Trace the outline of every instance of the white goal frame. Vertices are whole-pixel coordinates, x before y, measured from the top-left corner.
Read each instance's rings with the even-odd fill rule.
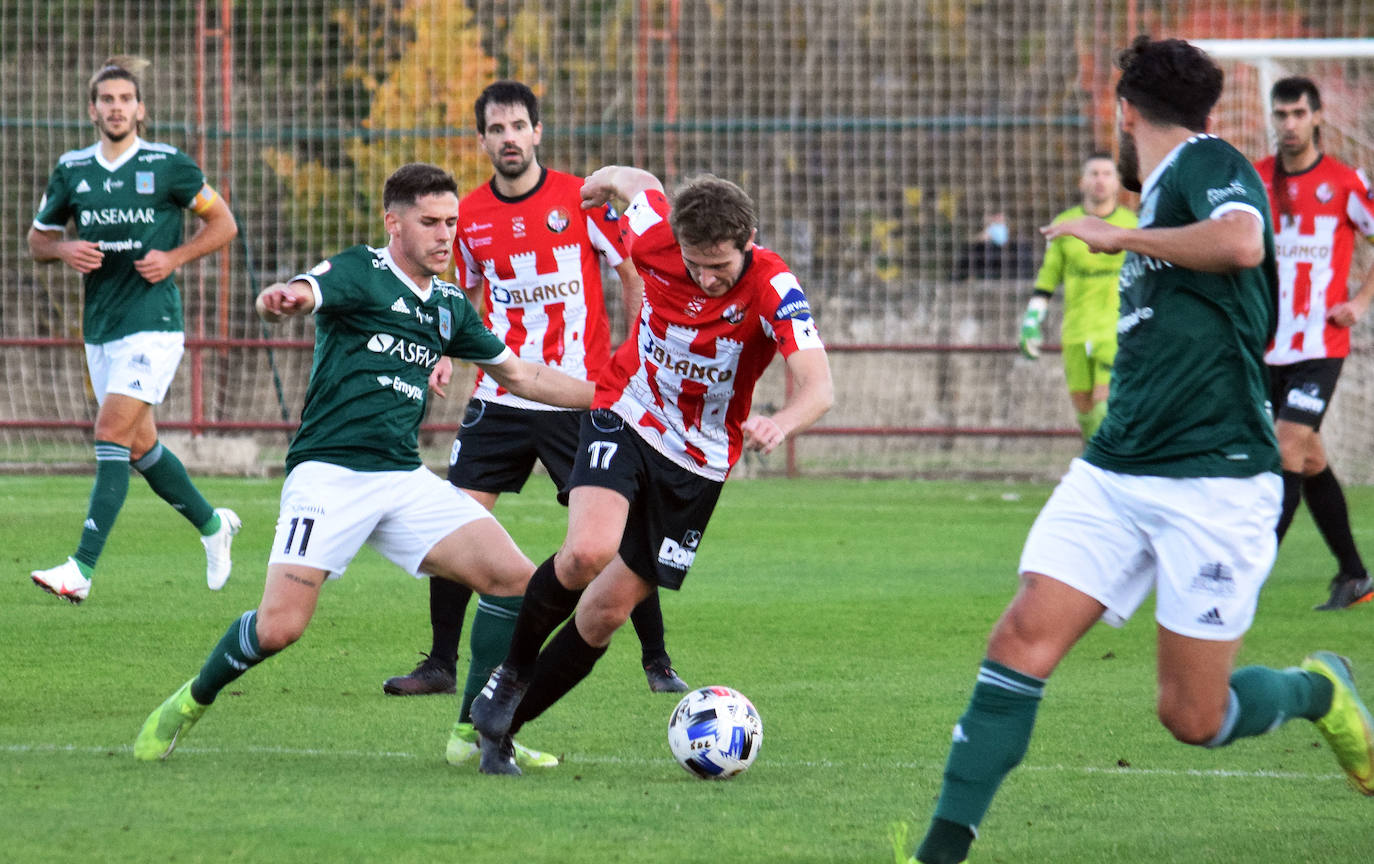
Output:
[[[1272,84],[1283,76],[1277,61],[1285,59],[1311,59],[1374,58],[1374,38],[1321,38],[1305,39],[1283,38],[1257,38],[1253,39],[1200,39],[1189,41],[1216,59],[1239,60],[1253,65],[1258,72],[1259,104],[1267,105]],[[1268,133],[1270,150],[1275,146],[1274,130],[1269,126]],[[1374,142],[1360,141],[1363,146],[1371,146]]]

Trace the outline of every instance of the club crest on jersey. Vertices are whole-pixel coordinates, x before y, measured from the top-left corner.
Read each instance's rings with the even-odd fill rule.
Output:
[[[722,313],[721,318],[725,320],[732,325],[738,325],[745,319],[745,310],[741,308],[736,304],[730,304]]]
[[[1319,202],[1324,204],[1329,202],[1333,199],[1334,194],[1329,184],[1323,181],[1315,190],[1315,195]]]
[[[554,207],[546,216],[545,223],[547,228],[554,233],[561,233],[567,229],[571,223],[571,219],[566,211],[559,207]]]
[[[439,307],[437,311],[439,316],[439,330],[441,337],[447,340],[451,338],[452,332],[452,319],[450,309],[443,307]]]
[[[154,194],[154,173],[150,171],[144,172],[140,171],[135,173],[135,188],[137,193],[142,194]]]

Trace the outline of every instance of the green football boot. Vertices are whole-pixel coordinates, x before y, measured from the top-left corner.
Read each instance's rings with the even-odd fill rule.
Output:
[[[448,764],[456,766],[463,764],[479,754],[479,735],[472,723],[457,722],[454,725],[446,747],[445,758]],[[554,755],[525,747],[517,742],[513,742],[516,764],[523,768],[545,768],[557,766],[560,760]]]
[[[1305,658],[1300,665],[1303,670],[1321,675],[1331,681],[1333,688],[1331,706],[1325,715],[1314,721],[1344,770],[1351,785],[1365,795],[1374,795],[1374,723],[1368,710],[1356,691],[1348,659],[1329,651],[1317,651]]]
[[[142,727],[134,744],[134,757],[141,761],[164,759],[171,754],[181,736],[203,715],[209,706],[196,702],[191,693],[192,678],[182,686],[149,715]]]

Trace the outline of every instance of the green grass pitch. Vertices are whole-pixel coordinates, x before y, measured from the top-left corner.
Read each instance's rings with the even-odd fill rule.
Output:
[[[72,608],[30,585],[28,570],[57,564],[75,542],[89,489],[87,477],[0,478],[0,549],[6,575],[0,585],[0,860],[22,862],[537,862],[886,862],[888,824],[906,820],[918,839],[937,793],[950,728],[965,704],[987,631],[1015,588],[1014,566],[1026,531],[1050,489],[1044,486],[844,480],[730,482],[683,591],[663,598],[670,651],[688,683],[733,685],[752,699],[765,722],[763,751],[751,771],[725,784],[697,781],[672,762],[665,727],[675,698],[647,692],[631,628],[622,632],[589,679],[520,736],[529,745],[564,755],[562,767],[514,780],[446,766],[442,750],[457,707],[454,697],[385,698],[380,682],[410,668],[428,644],[426,588],[365,549],[342,580],[329,584],[305,639],[231,685],[165,764],[135,763],[130,744],[146,713],[195,672],[228,623],[258,602],[281,481],[212,479],[201,484],[215,504],[235,507],[246,523],[235,547],[235,575],[220,594],[203,587],[203,553],[193,531],[136,479],[86,605]],[[1026,762],[1003,785],[973,849],[976,862],[1280,862],[1365,860],[1374,804],[1350,791],[1314,728],[1296,720],[1271,735],[1212,752],[1177,744],[1154,720],[1154,625],[1148,604],[1123,630],[1096,627],[1052,678]],[[1374,696],[1374,604],[1341,613],[1313,613],[1334,567],[1305,513],[1300,515],[1266,591],[1240,662],[1285,666],[1319,646],[1348,654]],[[561,540],[565,516],[538,477],[523,496],[505,496],[497,512],[530,558],[542,561]],[[1348,490],[1359,540],[1374,554],[1374,490]]]

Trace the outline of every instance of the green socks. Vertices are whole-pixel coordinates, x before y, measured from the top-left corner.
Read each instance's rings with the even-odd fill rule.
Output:
[[[1027,749],[1044,688],[1044,681],[986,659],[982,662],[968,708],[954,728],[953,739],[931,828],[917,851],[916,859],[927,864],[950,864],[964,860],[975,832],[1002,780],[1021,760]]]
[[[471,722],[471,704],[487,682],[493,670],[505,660],[523,600],[523,596],[503,597],[479,595],[477,607],[469,634],[469,667],[458,718],[460,722]]]
[[[256,632],[256,609],[245,613],[231,625],[212,651],[191,686],[192,697],[202,705],[210,705],[221,690],[248,670],[276,652],[263,650],[260,646]]]
[[[218,518],[210,504],[193,484],[184,466],[174,453],[158,442],[140,459],[133,463],[133,467],[141,473],[155,493],[200,530],[203,537],[218,529]]]
[[[1279,670],[1258,666],[1248,666],[1234,671],[1230,679],[1230,703],[1225,720],[1216,737],[1205,745],[1210,748],[1228,745],[1237,739],[1262,735],[1276,728],[1288,719],[1299,716],[1314,721],[1326,714],[1330,707],[1332,692],[1331,682],[1322,676],[1296,668]]]
[[[96,460],[96,475],[78,548],[72,556],[88,578],[95,566],[126,498],[129,486],[130,453],[127,447],[104,441],[96,441],[94,445]]]

